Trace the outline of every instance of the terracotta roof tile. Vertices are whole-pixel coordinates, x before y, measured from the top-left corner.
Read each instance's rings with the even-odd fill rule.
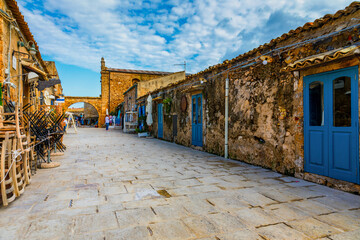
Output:
[[[161,75],[166,75],[174,73],[172,72],[153,71],[141,70],[125,69],[108,68],[106,69],[109,71],[117,72],[130,73],[146,74]]]
[[[346,57],[354,55],[359,55],[360,53],[360,46],[358,45],[353,45],[349,47],[345,47],[337,49],[323,53],[312,56],[302,59],[298,60],[293,63],[287,64],[289,65],[281,70],[283,71],[292,71],[309,67],[314,65],[336,60]]]

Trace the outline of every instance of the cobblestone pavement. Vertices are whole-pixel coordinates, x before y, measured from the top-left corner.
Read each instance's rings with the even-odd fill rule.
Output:
[[[78,134],[69,134],[64,138],[69,150],[64,155],[53,159],[61,162],[61,167],[54,169],[39,169],[22,196],[6,208],[0,207],[0,239],[124,239],[129,240],[142,239],[219,239],[224,240],[237,239],[360,239],[360,197],[308,182],[276,173],[266,169],[224,159],[220,157],[156,139],[142,139],[113,130],[107,132],[103,129],[80,129]]]

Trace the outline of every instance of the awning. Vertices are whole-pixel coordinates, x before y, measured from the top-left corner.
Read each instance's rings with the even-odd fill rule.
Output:
[[[40,75],[45,79],[43,80],[48,80],[47,74],[46,73],[35,66],[33,66],[33,63],[29,63],[29,62],[22,61],[21,63],[23,67],[35,72]]]
[[[196,84],[198,85],[189,86],[191,87],[187,88],[181,92],[186,93],[199,92],[204,90],[205,86],[201,84]]]
[[[161,96],[159,96],[153,99],[152,100],[152,101],[157,102],[164,100],[163,99],[163,97]]]
[[[360,46],[356,45],[351,45],[353,46],[341,48],[326,52],[321,54],[315,55],[302,59],[296,61],[292,63],[288,64],[289,65],[281,70],[283,71],[293,71],[305,68],[311,67],[316,65],[325,63],[337,60],[343,58],[355,55],[360,54]]]
[[[42,91],[47,88],[52,87],[58,84],[61,84],[61,81],[58,79],[50,79],[52,80],[44,81],[39,81],[38,83],[38,87],[39,91]]]

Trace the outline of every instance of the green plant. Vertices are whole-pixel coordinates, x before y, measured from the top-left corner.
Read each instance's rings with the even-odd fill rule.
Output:
[[[135,131],[136,133],[140,133],[147,132],[147,130],[145,129],[141,130],[138,128],[136,128]]]
[[[142,121],[146,121],[146,116],[140,116],[142,117],[138,117],[139,122]]]
[[[163,104],[168,104],[172,102],[172,99],[169,97],[163,100]]]
[[[163,102],[165,110],[166,115],[167,114],[170,114],[171,108],[172,99],[169,97],[165,99],[164,98]]]

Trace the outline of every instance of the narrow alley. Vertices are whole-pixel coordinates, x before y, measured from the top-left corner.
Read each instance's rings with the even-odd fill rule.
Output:
[[[143,138],[113,130],[107,132],[103,129],[83,128],[76,134],[67,134],[64,141],[68,149],[64,156],[53,158],[62,164],[56,171],[52,169],[40,169],[22,196],[8,207],[0,208],[0,239],[178,239],[319,239],[360,239],[360,196],[355,195],[287,176],[282,175],[269,170],[216,156],[157,139]]]

